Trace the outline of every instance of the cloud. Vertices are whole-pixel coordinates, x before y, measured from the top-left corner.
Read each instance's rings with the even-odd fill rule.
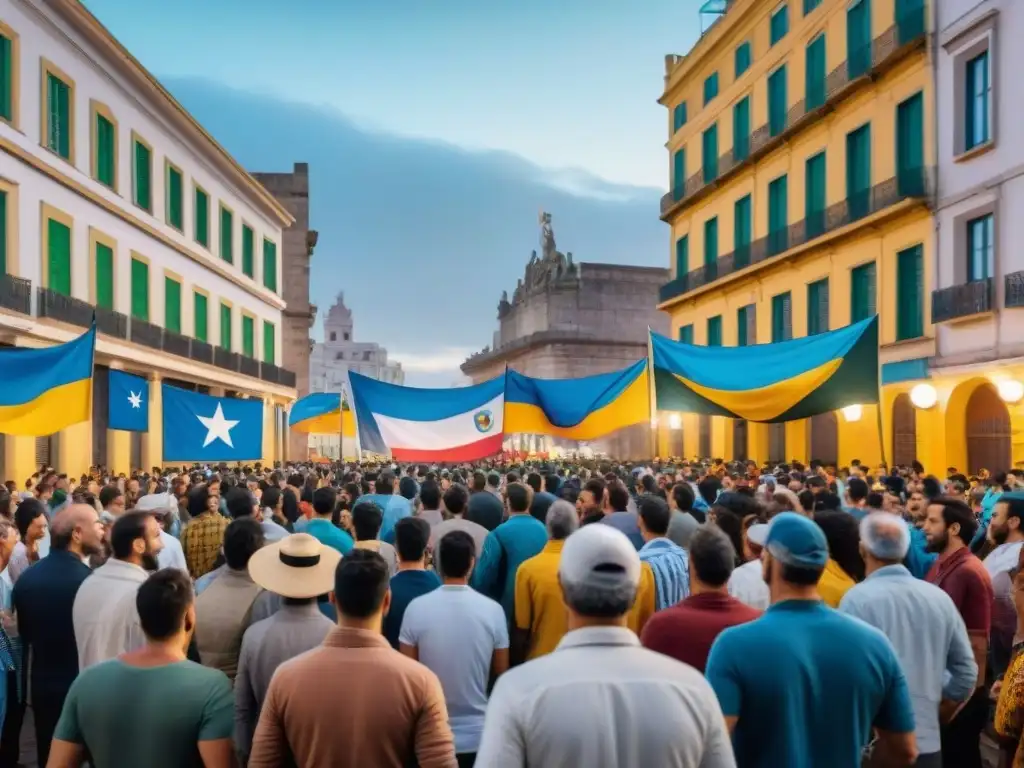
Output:
[[[469,355],[477,350],[466,347],[446,347],[432,353],[406,352],[393,352],[389,350],[389,359],[400,362],[406,372],[432,373],[449,372],[453,371],[458,373],[461,365]]]

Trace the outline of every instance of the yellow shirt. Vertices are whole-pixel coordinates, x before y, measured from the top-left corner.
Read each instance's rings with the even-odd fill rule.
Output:
[[[838,608],[840,601],[847,591],[855,585],[854,580],[841,568],[837,562],[830,558],[827,562],[817,586],[819,594],[825,603],[833,608]]]
[[[627,623],[628,628],[632,630],[639,636],[648,620],[654,615],[656,592],[654,574],[648,562],[642,562],[640,578],[635,602],[628,616]]]

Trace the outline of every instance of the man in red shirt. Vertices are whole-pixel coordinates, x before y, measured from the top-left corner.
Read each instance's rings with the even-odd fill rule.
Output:
[[[704,525],[693,534],[689,546],[690,596],[673,606],[658,612],[649,620],[642,631],[641,642],[645,647],[684,662],[703,672],[714,640],[726,628],[751,621],[761,616],[761,611],[750,607],[729,595],[727,585],[736,562],[736,554],[729,537],[716,526]]]
[[[964,620],[978,667],[978,690],[956,713],[941,712],[942,764],[961,768],[981,768],[980,734],[988,719],[988,701],[985,689],[987,655],[994,593],[989,574],[981,561],[968,548],[978,525],[971,508],[961,499],[940,496],[930,500],[923,526],[928,550],[940,556],[924,578],[943,589],[952,599]]]

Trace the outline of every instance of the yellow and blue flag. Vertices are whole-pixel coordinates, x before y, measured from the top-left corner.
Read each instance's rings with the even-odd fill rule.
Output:
[[[24,436],[46,436],[89,419],[92,411],[92,377],[96,332],[94,327],[72,341],[42,349],[13,348],[0,351],[0,434]]]
[[[549,435],[574,440],[595,440],[626,426],[649,422],[651,417],[651,402],[646,358],[626,368],[604,374],[571,379],[535,379],[509,369],[506,376],[504,427],[506,433],[519,433]]]
[[[298,432],[310,434],[326,434],[339,435],[344,422],[344,437],[353,437],[357,436],[354,416],[347,403],[343,403],[341,393],[312,393],[296,401],[290,409],[288,424],[290,428]]]
[[[879,403],[878,320],[875,316],[840,329],[788,341],[740,347],[708,347],[682,343],[651,333],[651,348],[658,410],[716,415],[770,423],[805,418],[856,404]]]

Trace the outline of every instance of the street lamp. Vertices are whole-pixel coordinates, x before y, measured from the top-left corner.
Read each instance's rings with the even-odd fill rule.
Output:
[[[935,387],[926,383],[922,383],[914,386],[910,393],[910,398],[913,405],[918,408],[924,410],[929,409],[937,403],[938,396]]]

